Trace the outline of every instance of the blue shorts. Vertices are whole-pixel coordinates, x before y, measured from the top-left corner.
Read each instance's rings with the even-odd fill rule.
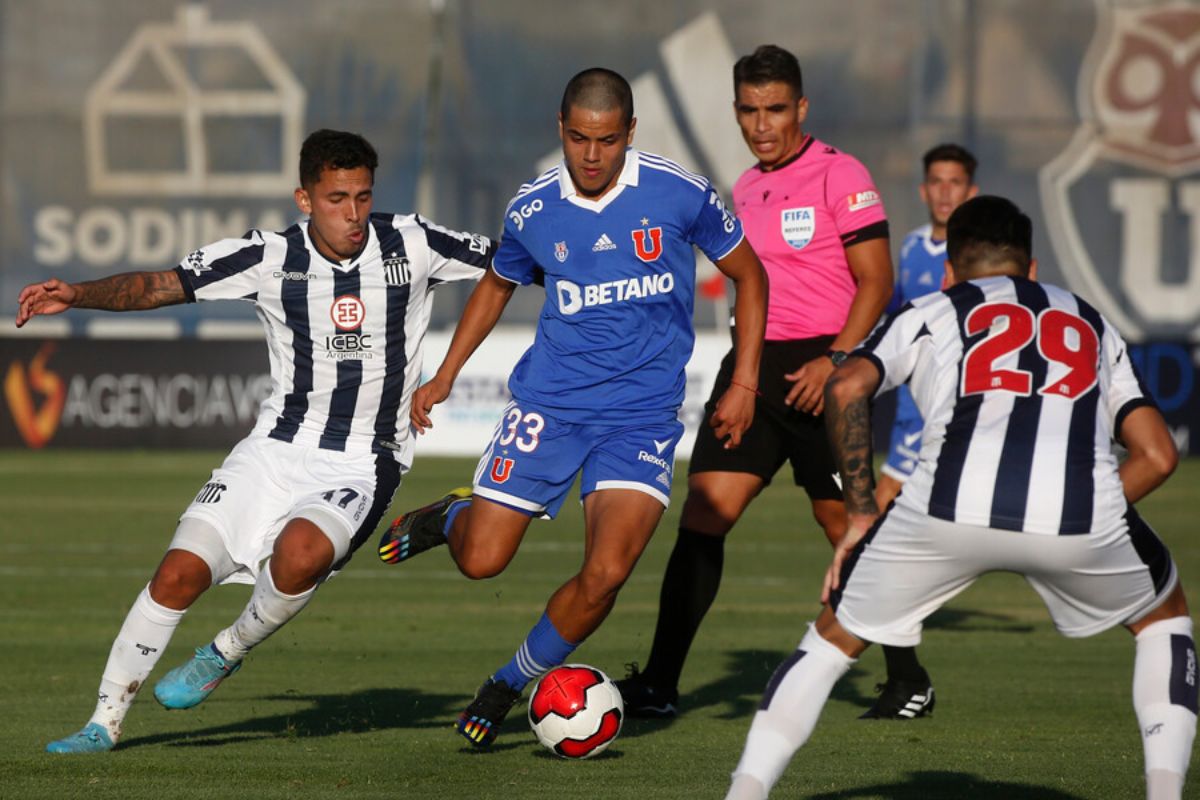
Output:
[[[923,426],[923,420],[913,400],[908,385],[903,385],[897,388],[897,405],[886,462],[881,471],[902,483],[914,472],[919,456]]]
[[[650,423],[575,423],[558,419],[539,406],[514,401],[505,410],[491,442],[478,465],[474,481],[474,495],[546,518],[553,518],[561,507],[577,475],[582,471],[580,498],[598,490],[619,488],[642,491],[668,506],[674,469],[675,448],[685,428],[673,415]]]

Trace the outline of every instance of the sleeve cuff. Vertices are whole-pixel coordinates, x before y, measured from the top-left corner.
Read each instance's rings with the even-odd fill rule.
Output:
[[[877,398],[882,391],[885,379],[887,374],[883,363],[874,352],[860,348],[850,352],[850,356],[860,357],[866,360],[874,366],[879,374],[880,382],[875,394]]]
[[[840,235],[841,240],[844,248],[848,248],[854,245],[879,238],[888,239],[890,234],[889,222],[884,219],[855,230]]]
[[[1144,396],[1126,402],[1118,411],[1115,416],[1113,434],[1116,439],[1123,442],[1120,432],[1124,419],[1133,411],[1141,407],[1149,407],[1157,409],[1158,407],[1152,398]]]
[[[723,259],[735,250],[745,239],[745,235],[743,231],[736,242],[735,242],[720,255],[712,259],[714,263]]]
[[[191,284],[186,271],[182,266],[176,266],[174,269],[179,279],[185,295],[187,304],[196,302],[196,298],[194,290]]]

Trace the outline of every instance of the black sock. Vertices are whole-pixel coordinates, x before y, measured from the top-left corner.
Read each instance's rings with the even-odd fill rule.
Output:
[[[719,588],[723,568],[724,536],[711,536],[680,528],[677,540],[666,569],[660,594],[660,608],[651,652],[644,674],[648,683],[665,688],[676,688],[692,641]]]
[[[890,680],[895,680],[915,683],[929,681],[928,674],[918,661],[914,647],[885,646],[883,648],[886,665],[887,675]]]

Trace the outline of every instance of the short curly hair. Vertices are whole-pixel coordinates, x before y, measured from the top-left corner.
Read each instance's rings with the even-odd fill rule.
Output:
[[[369,169],[373,179],[378,163],[377,151],[364,137],[355,133],[325,129],[320,129],[310,134],[302,145],[299,162],[299,175],[301,186],[308,187],[316,184],[320,179],[321,172],[326,169],[352,169],[363,167]]]

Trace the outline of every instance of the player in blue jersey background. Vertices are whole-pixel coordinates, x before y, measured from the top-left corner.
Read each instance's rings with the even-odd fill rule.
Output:
[[[946,259],[946,228],[949,217],[958,206],[978,193],[974,178],[977,162],[974,156],[959,144],[945,143],[928,150],[923,157],[924,176],[919,188],[920,197],[928,208],[930,222],[908,233],[901,246],[896,290],[887,311],[893,314],[913,299],[941,289]],[[907,386],[903,385],[896,390],[896,409],[887,456],[876,490],[877,505],[884,509],[899,492],[903,483],[914,471],[919,454],[923,421]]]
[[[459,720],[457,730],[475,745],[489,745],[526,684],[565,659],[607,616],[669,502],[676,445],[684,429],[677,417],[686,384],[684,369],[694,343],[695,244],[736,284],[737,357],[731,385],[708,422],[728,447],[736,447],[753,419],[766,308],[766,278],[758,259],[708,180],[666,159],[632,149],[635,123],[630,85],[617,73],[594,67],[570,79],[558,115],[564,162],[523,186],[507,208],[503,237],[493,265],[471,296],[441,367],[414,397],[412,420],[418,431],[431,427],[430,409],[448,396],[459,370],[496,323],[516,287],[544,280],[546,295],[534,343],[514,368],[509,384],[513,398],[479,464],[473,486],[397,519],[381,541],[380,557],[392,564],[445,542],[462,573],[477,580],[499,574],[514,556],[533,516],[554,517],[580,472],[586,541],[583,566],[550,597],[545,611],[511,661],[488,678]]]

